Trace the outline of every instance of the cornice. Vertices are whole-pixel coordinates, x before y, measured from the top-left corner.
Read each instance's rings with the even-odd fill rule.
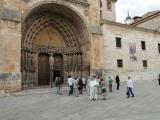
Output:
[[[141,19],[137,21],[132,23],[132,24],[130,25],[135,26],[147,21],[160,15],[160,11],[157,12],[147,17],[143,18],[141,18]]]
[[[125,28],[136,30],[147,32],[156,33],[160,34],[160,32],[158,31],[153,30],[139,27],[128,25],[116,22],[106,20],[102,20],[101,23],[101,25],[106,24],[117,26],[119,26]]]

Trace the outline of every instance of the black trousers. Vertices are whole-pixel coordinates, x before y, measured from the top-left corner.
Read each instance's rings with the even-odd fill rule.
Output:
[[[117,90],[119,90],[120,83],[118,81],[117,84]]]

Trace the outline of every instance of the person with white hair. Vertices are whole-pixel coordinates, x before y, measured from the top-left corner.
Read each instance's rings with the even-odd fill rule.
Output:
[[[97,94],[97,87],[99,84],[97,81],[95,76],[94,75],[89,84],[90,90],[90,100],[93,101],[91,100],[96,101],[98,99]]]
[[[73,82],[73,92],[75,97],[76,97],[80,96],[78,94],[78,78],[75,78]]]
[[[93,77],[89,76],[87,81],[88,93],[89,97],[90,95],[90,83],[92,78]]]

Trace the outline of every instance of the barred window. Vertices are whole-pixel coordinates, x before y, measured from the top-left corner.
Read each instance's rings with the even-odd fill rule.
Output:
[[[121,59],[117,59],[117,67],[123,67],[123,60]]]
[[[147,60],[143,60],[143,67],[146,68],[147,68]]]
[[[116,38],[116,47],[122,47],[121,42],[121,38],[117,37]]]
[[[145,41],[141,41],[141,44],[142,50],[146,50],[146,48]]]

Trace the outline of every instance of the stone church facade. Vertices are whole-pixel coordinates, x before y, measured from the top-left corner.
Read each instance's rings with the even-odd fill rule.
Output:
[[[122,80],[126,80],[128,75],[132,75],[135,80],[145,80],[152,79],[159,73],[160,67],[159,58],[160,60],[160,50],[158,49],[160,46],[160,35],[157,28],[150,28],[150,24],[149,20],[156,19],[154,23],[159,24],[156,18],[158,16],[153,16],[145,21],[142,19],[130,25],[126,25],[115,22],[116,18],[115,4],[117,0],[0,0],[0,76],[0,90],[4,90],[6,92],[11,92],[20,91],[24,89],[30,89],[41,86],[43,87],[48,86],[52,87],[54,80],[56,76],[60,77],[64,82],[69,75],[77,77],[83,76],[87,78],[90,75],[98,75],[104,77],[106,80],[108,76],[116,77],[114,76],[118,74]]]

